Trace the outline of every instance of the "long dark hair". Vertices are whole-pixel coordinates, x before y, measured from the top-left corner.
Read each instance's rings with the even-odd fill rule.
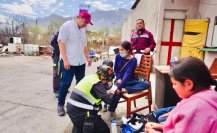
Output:
[[[215,90],[217,90],[217,81],[212,78],[210,73],[207,67],[204,63],[204,62],[197,58],[193,57],[188,57],[182,59],[177,62],[175,62],[171,69],[169,73],[169,75],[178,81],[182,83],[187,79],[189,79],[193,81],[194,85],[193,89],[196,91],[205,90],[205,89],[209,89],[211,85],[216,85]]]
[[[129,50],[129,53],[132,54],[132,47],[130,42],[128,41],[124,41],[122,42],[121,43],[121,48],[122,46],[125,50]]]

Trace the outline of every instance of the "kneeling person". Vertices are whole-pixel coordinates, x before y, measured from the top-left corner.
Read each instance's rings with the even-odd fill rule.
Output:
[[[105,102],[105,103],[109,104],[111,103],[113,98],[114,92],[107,93],[106,89],[109,82],[113,80],[114,76],[114,72],[113,71],[110,67],[102,65],[97,71],[96,74],[92,74],[85,77],[76,85],[68,101],[67,106],[67,112],[74,126],[72,132],[75,133],[105,133],[109,133],[110,131],[108,126],[101,117],[97,114],[101,105],[101,101]]]

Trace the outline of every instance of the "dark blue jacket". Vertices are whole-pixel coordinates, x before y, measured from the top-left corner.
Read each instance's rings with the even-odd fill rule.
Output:
[[[135,80],[137,80],[135,75],[134,72],[137,66],[137,59],[133,57],[129,62],[129,59],[123,58],[119,55],[121,54],[117,54],[115,60],[114,70],[116,74],[116,80],[122,79],[121,84],[119,84],[117,88],[120,90],[121,90],[121,89],[126,87],[127,82]],[[122,70],[122,68],[127,62],[127,64]]]
[[[58,40],[57,42],[58,38],[59,31],[58,31],[52,36],[50,44],[52,47],[53,48],[52,57],[54,57],[54,55],[59,56],[60,54],[59,46],[58,45]]]

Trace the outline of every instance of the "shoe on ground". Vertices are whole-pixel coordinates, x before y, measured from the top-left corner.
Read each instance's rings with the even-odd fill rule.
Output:
[[[65,116],[65,111],[64,106],[58,106],[57,109],[58,115],[61,116]]]
[[[110,116],[111,120],[116,120],[116,112],[110,112]]]

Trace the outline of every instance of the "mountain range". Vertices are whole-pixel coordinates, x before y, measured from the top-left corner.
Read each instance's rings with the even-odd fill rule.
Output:
[[[91,13],[92,17],[92,19],[93,25],[88,27],[89,30],[93,31],[97,31],[103,28],[109,28],[107,29],[116,28],[122,27],[121,26],[124,20],[128,15],[130,11],[126,9],[121,8],[117,10],[103,11],[99,10],[95,10],[95,11]],[[43,29],[45,29],[52,23],[56,21],[63,22],[73,19],[73,17],[68,17],[68,18],[60,16],[55,14],[52,14],[43,18],[39,18],[35,20],[31,19],[25,21],[25,25],[36,25],[36,23]]]

